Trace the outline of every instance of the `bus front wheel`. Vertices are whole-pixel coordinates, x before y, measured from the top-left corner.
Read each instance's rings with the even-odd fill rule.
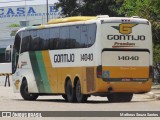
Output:
[[[107,97],[110,103],[111,102],[130,102],[133,96],[133,93],[112,93],[107,96]]]
[[[29,101],[33,100],[36,100],[38,98],[38,94],[30,93],[28,91],[28,85],[26,80],[24,81],[23,81],[21,86],[20,89],[21,96],[22,96],[24,100],[31,100]]]
[[[71,80],[68,80],[66,84],[65,91],[67,98],[68,102],[76,102],[75,90],[72,86]]]
[[[86,102],[88,97],[88,96],[81,93],[81,85],[79,79],[76,84],[76,96],[77,102],[82,103],[82,102]]]

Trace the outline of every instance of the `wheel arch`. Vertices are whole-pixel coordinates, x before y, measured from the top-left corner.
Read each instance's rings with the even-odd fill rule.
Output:
[[[21,86],[23,82],[26,81],[27,81],[28,87],[28,91],[31,93],[39,93],[38,90],[37,83],[36,85],[36,80],[33,78],[29,76],[24,76],[22,77]]]

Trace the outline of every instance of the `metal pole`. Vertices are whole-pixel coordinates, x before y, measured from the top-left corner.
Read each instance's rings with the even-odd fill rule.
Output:
[[[26,10],[27,12],[26,8],[27,10],[26,5],[26,0],[25,1],[25,22],[27,19],[27,17]]]
[[[46,0],[46,4],[47,16],[47,23],[48,21],[48,0]]]

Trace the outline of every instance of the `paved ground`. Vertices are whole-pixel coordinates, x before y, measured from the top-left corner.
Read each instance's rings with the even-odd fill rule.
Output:
[[[154,99],[160,100],[160,84],[153,84],[151,91],[148,93],[147,94],[152,98],[156,98]]]
[[[106,97],[93,97],[95,96],[90,97],[87,103],[79,103],[81,104],[75,103],[69,103],[65,102],[63,98],[60,96],[40,96],[37,101],[24,101],[21,97],[19,93],[13,93],[12,87],[8,87],[0,86],[0,111],[160,111],[160,99],[156,97],[156,96],[160,95],[160,84],[156,84],[158,85],[153,85],[151,92],[144,94],[135,94],[132,101],[128,103],[110,103],[108,102]],[[113,117],[111,118],[106,118],[102,117],[100,118],[96,117],[94,118],[88,117],[90,118],[80,117],[81,118],[73,117],[72,118],[68,117],[66,118],[62,117],[60,118],[47,118],[47,119],[56,120],[87,120],[85,119],[94,120],[111,120],[159,120],[159,116],[157,119],[156,117],[138,118],[129,117],[125,118],[124,117],[118,118]],[[33,120],[39,120],[39,118],[33,118]],[[12,118],[12,119],[17,120],[17,118]],[[23,118],[18,118],[18,120],[20,120]],[[46,118],[41,118],[45,120],[46,120]],[[3,118],[5,120],[7,118]],[[2,120],[2,119],[1,117],[0,120]],[[11,119],[7,119],[10,120],[12,120]]]

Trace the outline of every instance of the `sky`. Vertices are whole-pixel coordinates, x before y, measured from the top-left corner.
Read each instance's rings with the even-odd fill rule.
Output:
[[[46,2],[47,0],[0,0],[0,7],[11,6],[18,6],[25,5],[26,2],[26,5],[33,5],[46,4]],[[48,0],[48,3],[51,4],[55,4],[53,3],[58,2],[58,0]]]

